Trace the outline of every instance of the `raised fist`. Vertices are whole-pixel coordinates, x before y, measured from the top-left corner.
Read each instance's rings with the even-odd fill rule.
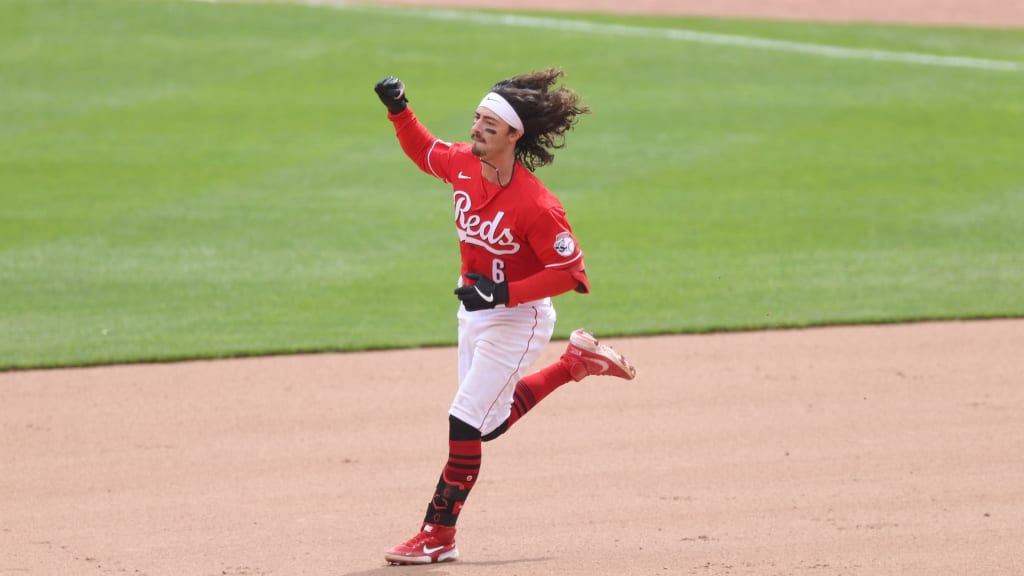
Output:
[[[408,100],[405,95],[405,88],[403,83],[397,78],[393,76],[389,76],[375,84],[375,90],[381,100],[391,114],[397,114],[401,112],[406,108]]]

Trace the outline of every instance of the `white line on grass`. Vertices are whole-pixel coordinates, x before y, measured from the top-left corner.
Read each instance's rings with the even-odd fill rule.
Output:
[[[930,66],[1013,72],[1024,72],[1024,62],[960,56],[946,56],[922,53],[848,47],[683,29],[674,29],[598,23],[589,21],[458,10],[384,7],[350,3],[333,0],[295,0],[299,4],[347,10],[378,13],[399,17],[408,17],[522,28],[554,30],[598,35],[658,39],[805,54],[828,58],[901,63]],[[193,0],[218,4],[221,0]]]

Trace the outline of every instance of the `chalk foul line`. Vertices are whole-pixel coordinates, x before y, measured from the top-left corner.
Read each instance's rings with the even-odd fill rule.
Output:
[[[520,28],[553,30],[585,34],[650,39],[661,39],[692,43],[803,54],[826,58],[899,63],[927,66],[1008,72],[1024,72],[1024,62],[954,55],[947,55],[848,47],[685,29],[649,27],[602,23],[582,20],[471,11],[465,10],[375,6],[334,0],[295,0],[296,4],[381,14],[396,17],[424,18],[432,20],[462,22]],[[192,0],[217,4],[223,0]]]

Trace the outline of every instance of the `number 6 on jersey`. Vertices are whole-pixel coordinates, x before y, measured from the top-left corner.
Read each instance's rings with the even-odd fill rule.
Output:
[[[500,283],[505,281],[505,273],[504,275],[505,264],[503,260],[495,258],[493,259],[491,275],[492,280],[496,283]]]

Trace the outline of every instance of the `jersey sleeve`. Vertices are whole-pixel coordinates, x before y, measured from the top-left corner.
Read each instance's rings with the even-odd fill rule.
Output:
[[[422,171],[446,182],[450,182],[450,171],[452,145],[433,136],[426,127],[419,122],[410,107],[397,114],[387,114],[394,125],[397,137],[404,152]]]
[[[582,266],[583,254],[576,241],[563,209],[558,206],[553,206],[542,212],[531,223],[527,237],[532,249],[546,269],[570,269]]]
[[[559,269],[549,268],[520,281],[512,281],[508,283],[509,297],[509,305],[514,306],[530,301],[548,297],[556,296],[574,289],[579,292],[585,293],[589,292],[589,285],[585,281],[585,276],[582,271],[578,274],[566,269]]]
[[[532,250],[545,268],[542,272],[523,281],[520,286],[514,286],[524,299],[531,297],[539,290],[543,292],[547,286],[558,286],[557,290],[548,292],[544,295],[554,295],[572,289],[581,293],[590,293],[590,284],[586,274],[582,251],[579,247],[567,219],[563,208],[559,205],[553,205],[542,212],[532,221],[527,237]]]

